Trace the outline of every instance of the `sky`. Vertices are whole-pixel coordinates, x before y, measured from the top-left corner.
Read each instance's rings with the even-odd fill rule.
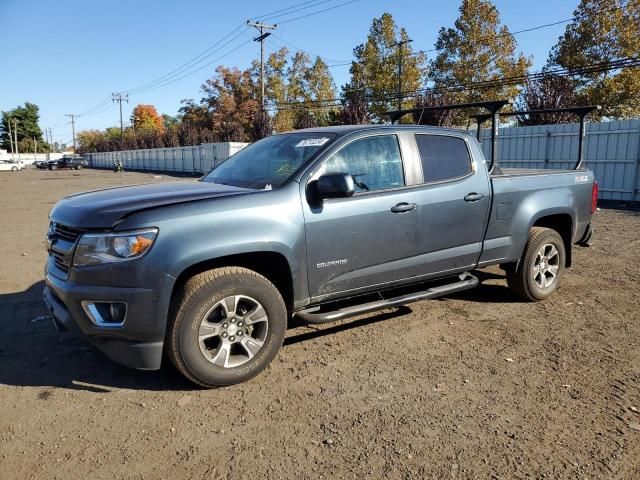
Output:
[[[268,22],[281,23],[265,44],[266,54],[285,45],[291,50],[298,48],[322,57],[331,65],[351,61],[353,47],[365,41],[372,19],[389,11],[413,40],[413,50],[433,48],[440,27],[452,27],[458,15],[459,0],[354,0],[345,5],[350,0],[274,0],[270,1],[244,0],[234,2],[206,0],[112,0],[105,2],[90,0],[0,0],[0,29],[3,46],[0,56],[0,111],[6,111],[29,100],[40,107],[41,128],[52,127],[55,141],[71,144],[71,126],[65,114],[82,114],[76,121],[76,131],[93,128],[102,129],[120,124],[118,106],[111,102],[111,93],[139,88],[169,73],[165,80],[131,92],[128,103],[123,103],[123,115],[126,125],[134,106],[141,103],[155,105],[159,112],[175,115],[183,98],[200,98],[200,86],[220,64],[245,68],[259,56],[259,45],[251,40],[256,31],[243,25],[249,19],[255,19],[265,14],[300,5]],[[516,31],[571,18],[579,0],[493,0],[510,31]],[[516,35],[518,50],[532,57],[534,71],[543,67],[549,51],[563,32],[566,23]],[[331,67],[336,84],[340,86],[348,80],[349,65]],[[196,59],[199,63],[183,73],[172,72],[221,40],[225,39]],[[292,21],[287,20],[334,7],[340,7]]]

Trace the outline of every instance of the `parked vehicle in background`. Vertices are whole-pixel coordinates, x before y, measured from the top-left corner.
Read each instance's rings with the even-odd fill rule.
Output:
[[[23,169],[17,164],[10,161],[2,160],[0,160],[0,171],[19,171]]]
[[[22,170],[26,169],[27,165],[26,163],[20,160],[7,160],[6,162],[12,165],[14,165],[19,169],[17,170]]]
[[[48,162],[48,168],[51,170],[64,169],[68,168],[69,169],[79,170],[83,168],[88,166],[88,162],[82,156],[78,155],[64,155],[61,159]]]
[[[473,288],[479,283],[472,270],[496,264],[506,270],[509,288],[526,301],[541,301],[556,292],[565,268],[571,265],[573,244],[587,245],[592,235],[591,217],[596,208],[597,186],[590,170],[489,169],[476,139],[463,131],[419,126],[374,126],[369,125],[309,129],[268,137],[240,151],[198,181],[123,187],[73,195],[56,203],[50,214],[44,299],[58,328],[79,332],[117,362],[139,369],[159,369],[164,352],[181,373],[197,384],[208,387],[238,383],[254,377],[270,363],[281,346],[290,316],[308,323],[323,323]]]

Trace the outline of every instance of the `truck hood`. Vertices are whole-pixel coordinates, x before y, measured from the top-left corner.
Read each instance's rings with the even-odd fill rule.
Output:
[[[126,215],[141,210],[174,204],[253,192],[254,190],[232,186],[196,181],[190,182],[179,182],[141,185],[112,188],[89,192],[76,194],[63,198],[55,205],[50,213],[51,221],[68,226],[84,229],[105,228],[111,228]]]

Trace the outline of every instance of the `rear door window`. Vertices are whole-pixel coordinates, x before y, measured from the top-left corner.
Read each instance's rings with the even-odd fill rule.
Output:
[[[467,175],[472,169],[471,160],[466,143],[462,138],[442,135],[416,134],[415,136],[422,164],[424,182],[426,183],[450,180]]]

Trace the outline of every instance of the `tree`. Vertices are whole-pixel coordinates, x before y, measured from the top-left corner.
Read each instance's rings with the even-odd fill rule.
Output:
[[[446,127],[451,127],[454,125],[456,110],[423,110],[412,114],[414,123],[422,125],[430,125]],[[456,103],[449,92],[443,92],[430,90],[416,98],[415,108],[426,107],[437,107],[449,104]]]
[[[548,109],[564,108],[576,105],[576,81],[565,76],[556,75],[549,73],[539,79],[526,81],[524,88],[517,102],[517,109],[526,111]],[[557,112],[559,113],[549,113],[519,116],[518,119],[521,125],[534,125],[551,124],[575,122],[578,118],[570,113]]]
[[[204,95],[201,101],[201,105],[206,105],[211,116],[211,126],[218,141],[232,141],[245,142],[253,140],[253,123],[259,108],[259,102],[257,98],[257,87],[252,77],[250,70],[240,70],[236,68],[229,68],[220,65],[216,70],[216,76],[206,81],[202,88]]]
[[[288,49],[284,47],[279,50],[270,54],[266,63],[265,73],[266,77],[265,94],[268,101],[277,104],[282,104],[287,102],[287,79],[286,79],[288,63]],[[288,131],[293,129],[293,112],[288,108],[278,108],[273,119],[273,128],[278,132]],[[259,73],[259,63],[255,62],[253,66],[257,76]]]
[[[345,125],[361,125],[371,123],[371,112],[369,108],[369,105],[362,92],[347,92],[342,109],[340,110],[339,119],[340,124]]]
[[[479,88],[465,88],[465,84],[480,82],[492,82],[500,79],[524,76],[531,64],[531,60],[522,54],[516,54],[516,42],[506,26],[501,25],[499,13],[490,0],[463,0],[459,10],[460,14],[453,28],[441,28],[435,46],[439,52],[435,59],[430,62],[428,77],[436,90],[450,91],[447,96],[455,103],[468,103],[488,100],[509,99],[515,98],[518,92],[518,87],[513,85],[505,86],[498,85]],[[457,111],[452,114],[454,124],[460,126],[467,124],[469,112]]]
[[[637,57],[640,53],[640,3],[635,1],[611,0],[582,0],[574,13],[575,20],[567,26],[565,31],[551,51],[548,60],[548,68],[561,67],[567,69],[575,69],[609,62],[620,58]],[[581,103],[603,105],[600,115],[615,118],[627,118],[640,116],[640,71],[636,68],[625,68],[616,70],[584,73],[577,76],[578,98]]]
[[[2,121],[0,125],[0,140],[2,148],[9,150],[11,146],[11,142],[9,139],[9,130],[11,129],[12,135],[12,139],[15,138],[14,127],[16,119],[17,121],[17,136],[19,145],[23,140],[28,139],[29,142],[33,142],[34,137],[43,151],[47,151],[48,147],[43,140],[42,132],[39,126],[39,107],[35,104],[29,102],[25,102],[24,106],[19,106],[7,112],[2,112]],[[11,125],[9,129],[9,121],[11,121]],[[33,145],[30,150],[33,151]]]
[[[424,67],[425,57],[423,53],[414,53],[410,43],[399,46],[399,41],[405,41],[410,38],[404,28],[398,28],[391,14],[385,13],[379,18],[374,18],[366,42],[357,46],[353,52],[355,57],[350,68],[351,79],[343,88],[343,93],[345,97],[349,94],[363,94],[358,98],[371,100],[371,111],[377,121],[386,120],[381,116],[385,111],[397,109],[398,63],[399,53],[403,59],[403,64],[401,88],[403,92],[413,92],[421,87],[424,79]],[[408,108],[413,106],[412,95],[402,101],[402,108]]]
[[[78,152],[82,153],[86,153],[102,151],[103,145],[106,139],[107,139],[105,133],[99,130],[84,130],[77,133],[76,137],[78,148]],[[119,138],[119,131],[118,133],[118,140]]]
[[[137,131],[157,132],[161,132],[165,129],[163,118],[158,113],[154,105],[139,104],[134,108],[130,119],[132,124]]]
[[[307,96],[311,101],[321,105],[329,104],[336,99],[337,94],[333,78],[326,63],[318,56],[305,74],[305,80]],[[328,126],[331,122],[332,112],[336,108],[329,106],[321,106],[315,108],[309,113],[313,118],[314,126]]]

